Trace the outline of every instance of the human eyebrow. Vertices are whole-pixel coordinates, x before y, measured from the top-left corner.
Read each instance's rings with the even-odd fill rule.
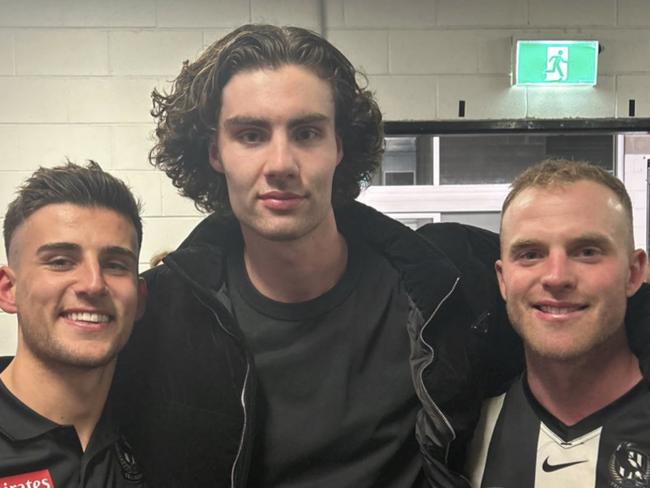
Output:
[[[234,116],[224,121],[224,127],[228,130],[235,130],[241,127],[248,127],[252,126],[255,127],[266,128],[270,126],[269,122],[264,119],[255,117],[245,116]]]
[[[329,117],[323,114],[319,113],[313,113],[293,119],[288,124],[290,128],[293,128],[305,125],[314,124],[320,124],[328,121]]]
[[[137,263],[138,259],[137,255],[129,249],[119,246],[109,246],[102,249],[101,253],[103,256],[118,257],[122,257],[127,259],[133,263]]]
[[[575,239],[571,243],[571,247],[576,248],[591,247],[595,247],[606,250],[610,248],[611,244],[610,240],[604,235],[593,233],[582,235]]]
[[[511,244],[508,254],[509,257],[514,258],[518,255],[523,251],[528,249],[541,247],[542,245],[541,241],[533,239],[521,239],[523,240],[518,240]]]
[[[55,252],[79,252],[81,248],[77,244],[66,242],[57,242],[55,243],[50,243],[40,246],[37,250],[37,255],[47,254]]]

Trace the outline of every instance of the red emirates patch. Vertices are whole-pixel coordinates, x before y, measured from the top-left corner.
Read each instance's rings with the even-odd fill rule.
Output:
[[[48,469],[38,471],[0,478],[0,488],[55,488]]]

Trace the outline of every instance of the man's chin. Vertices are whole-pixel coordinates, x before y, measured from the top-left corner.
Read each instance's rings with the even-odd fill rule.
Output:
[[[271,242],[291,242],[299,240],[309,234],[312,229],[301,225],[288,225],[291,223],[284,223],[287,225],[279,225],[264,227],[253,227],[247,226],[243,229],[245,238],[255,236]]]
[[[116,361],[117,355],[116,351],[111,350],[109,351],[62,351],[43,353],[38,355],[41,361],[55,368],[84,371],[89,371],[104,368],[110,365]]]

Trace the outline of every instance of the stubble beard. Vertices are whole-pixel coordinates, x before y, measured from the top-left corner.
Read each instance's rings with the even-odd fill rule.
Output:
[[[98,353],[93,350],[90,354],[84,351],[82,347],[76,348],[67,345],[49,335],[43,334],[35,334],[22,328],[22,336],[25,347],[39,362],[53,369],[69,368],[87,371],[104,367],[111,363],[126,343],[122,338],[116,338],[104,352]]]
[[[507,304],[508,316],[513,327],[524,343],[527,356],[534,356],[539,359],[568,363],[583,362],[587,357],[596,356],[602,351],[607,350],[613,338],[619,333],[619,329],[599,328],[596,333],[587,326],[583,325],[574,332],[578,337],[571,342],[567,342],[569,338],[565,338],[562,344],[558,344],[557,341],[545,339],[544,334],[552,334],[552,332],[545,332],[542,326],[530,317],[526,317],[526,312],[517,310]],[[606,317],[602,320],[613,319]],[[592,328],[595,324],[590,324]]]

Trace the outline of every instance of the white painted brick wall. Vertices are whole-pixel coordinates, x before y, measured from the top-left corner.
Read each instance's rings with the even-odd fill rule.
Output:
[[[17,338],[17,327],[16,316],[4,313],[0,311],[0,356],[5,356],[14,355],[16,350]]]
[[[0,171],[6,169],[18,169],[29,171],[40,165],[45,166],[50,166],[64,162],[66,157],[75,161],[82,161],[88,159],[95,159],[103,164],[107,169],[111,167],[111,128],[107,126],[92,125],[70,125],[22,124],[18,125],[6,124],[0,124],[0,147],[2,151],[0,162]]]
[[[9,32],[0,30],[0,75],[11,75],[15,73],[14,60],[14,54],[13,35]]]
[[[647,222],[648,218],[647,199],[648,199],[647,176],[648,155],[635,154],[626,155],[624,164],[625,168],[624,183],[629,192],[632,204],[635,247],[638,248],[646,249]]]
[[[527,19],[528,3],[520,0],[495,0],[487,1],[465,0],[437,0],[437,24],[447,26],[526,26]]]
[[[328,38],[342,53],[350,53],[349,58],[352,63],[367,74],[388,74],[388,31],[382,30],[330,30],[328,33]]]
[[[510,76],[511,66],[511,56],[513,39],[516,35],[517,31],[509,30],[496,30],[475,30],[478,44],[478,69],[480,73],[500,74]]]
[[[111,69],[111,73],[115,75],[167,75],[176,76],[180,70],[183,61],[187,59],[195,59],[202,50],[203,46],[203,36],[201,31],[195,30],[187,30],[177,31],[118,31],[109,33],[110,46],[109,50]]]
[[[615,112],[616,105],[615,94],[615,82],[614,77],[600,76],[598,82],[598,87],[570,87],[559,89],[554,89],[546,87],[527,88],[527,115],[534,118],[554,117],[559,118],[569,118],[573,117],[596,118],[611,117]]]
[[[329,28],[337,28],[346,26],[345,22],[344,7],[345,0],[328,0],[324,2],[323,25]]]
[[[191,27],[195,28],[206,27],[235,27],[244,23],[250,22],[250,1],[232,0],[192,0],[188,1],[170,0],[157,0],[157,11],[158,27]]]
[[[2,0],[0,4],[0,26],[19,27],[104,27],[108,26],[125,27],[154,27],[156,22],[156,0],[59,0],[55,1],[47,0]]]
[[[15,37],[16,75],[84,75],[91,76],[108,74],[108,43],[106,31],[90,29],[76,29],[62,30],[25,30],[16,32]]]
[[[385,120],[430,120],[436,118],[436,100],[437,78],[433,76],[409,76],[395,75],[383,76],[369,76],[370,89],[376,94],[378,102],[382,110]],[[405,92],[408,96],[404,96]]]
[[[500,118],[523,118],[526,113],[526,89],[510,86],[510,77],[502,75],[494,76],[463,76],[440,76],[438,83],[438,110],[437,119],[458,119],[458,108],[459,100],[465,100],[465,117],[469,119]]]
[[[650,11],[647,0],[619,0],[618,4],[619,6],[618,14],[619,24],[625,26],[642,26],[647,27],[650,23]]]
[[[63,16],[65,26],[100,27],[154,27],[156,23],[156,0],[57,0],[66,7]]]
[[[0,26],[12,27],[57,26],[63,26],[66,13],[64,8],[56,2],[52,2],[48,0],[28,0],[20,1],[4,0],[0,2]]]
[[[385,27],[396,28],[414,28],[431,27],[435,25],[435,2],[431,0],[344,0],[344,21],[347,26],[377,28]]]
[[[0,77],[0,124],[9,123],[44,123],[57,122],[64,123],[68,122],[68,108],[66,102],[68,85],[65,79],[41,77],[37,78],[13,77]],[[3,161],[3,168],[11,169],[11,165],[5,167],[7,163]]]
[[[628,102],[631,98],[635,100],[635,106],[636,116],[641,117],[650,117],[650,74],[646,75],[631,75],[619,76],[617,80],[617,117],[626,117],[628,114]]]
[[[217,40],[221,38],[227,34],[232,31],[232,28],[222,28],[220,29],[207,29],[203,30],[203,48],[207,47],[214,43]]]
[[[612,26],[616,24],[617,2],[612,0],[529,0],[529,24],[535,26]]]
[[[390,72],[397,74],[407,74],[476,73],[478,69],[478,47],[477,36],[471,31],[420,30],[412,31],[399,30],[390,32],[389,44]]]
[[[111,131],[112,135],[111,143],[112,151],[112,162],[110,168],[132,170],[152,170],[153,168],[148,161],[148,154],[154,143],[153,125],[148,124],[139,124],[141,125],[114,126]]]
[[[320,32],[322,29],[320,9],[320,2],[317,0],[251,0],[251,18],[254,23],[269,23],[279,25],[300,25],[313,30]]]
[[[80,123],[105,123],[151,122],[149,112],[151,108],[150,94],[154,87],[162,85],[157,79],[144,78],[101,77],[93,78],[75,78],[67,81],[66,103],[69,121]]]
[[[650,72],[650,29],[646,23],[646,29],[615,30],[593,30],[592,37],[599,40],[603,46],[603,50],[599,58],[599,72],[608,75],[628,73]]]

